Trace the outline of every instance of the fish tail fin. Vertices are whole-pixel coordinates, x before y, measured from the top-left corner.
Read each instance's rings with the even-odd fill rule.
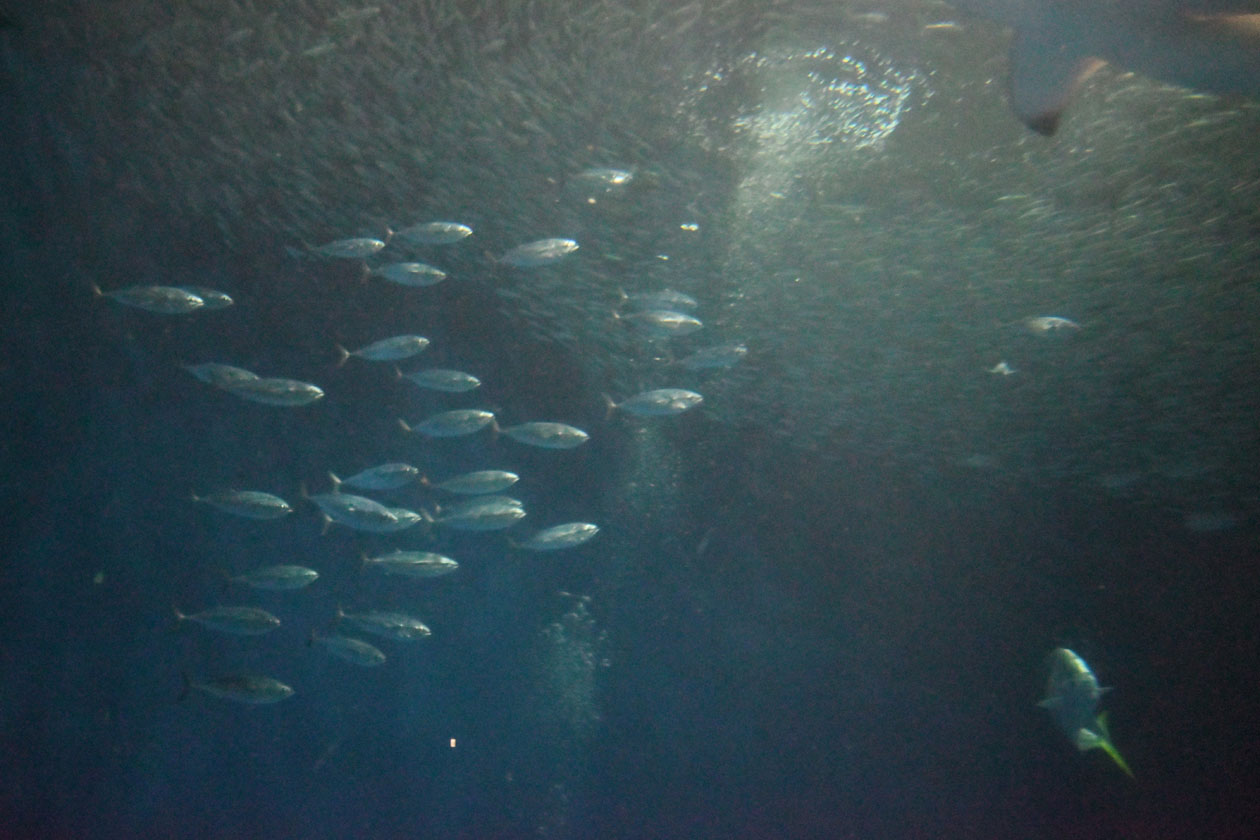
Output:
[[[335,367],[341,368],[348,360],[352,354],[345,347],[340,344],[335,345],[338,355],[338,359],[335,365]]]
[[[490,426],[491,434],[491,443],[497,442],[498,438],[502,431],[501,427],[499,425],[496,417],[491,420]]]
[[[93,282],[90,285],[94,297],[100,297],[104,296],[104,293],[97,283]]]
[[[1100,735],[1097,746],[1107,754],[1128,777],[1132,779],[1135,777],[1130,767],[1112,743],[1107,723],[1108,716],[1106,712],[1102,712],[1096,719]]]
[[[321,536],[327,534],[334,522],[332,518],[326,513],[320,513],[324,523],[321,529]]]
[[[383,241],[388,244],[395,234],[395,231],[391,227],[387,226],[385,228],[385,236]]]
[[[368,565],[372,562],[370,557],[369,557],[366,552],[360,552],[361,563],[360,570],[366,569]]]
[[[398,424],[405,433],[411,433],[413,430],[411,426],[407,424],[403,418],[398,418]]]
[[[343,482],[336,474],[329,470],[328,475],[332,485],[332,491],[335,493],[340,492],[340,488]]]
[[[175,627],[178,628],[184,621],[188,619],[188,616],[180,611],[177,605],[171,605],[176,623]]]
[[[608,393],[601,394],[605,407],[605,412],[604,419],[607,420],[612,416],[617,407],[617,405]]]

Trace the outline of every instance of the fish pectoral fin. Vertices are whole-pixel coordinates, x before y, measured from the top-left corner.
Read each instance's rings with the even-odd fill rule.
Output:
[[[1010,94],[1012,106],[1021,120],[1031,129],[1044,136],[1055,134],[1062,113],[1071,97],[1085,80],[1105,64],[1101,59],[1076,53],[1071,45],[1057,38],[1019,31],[1012,45],[1010,53]]]

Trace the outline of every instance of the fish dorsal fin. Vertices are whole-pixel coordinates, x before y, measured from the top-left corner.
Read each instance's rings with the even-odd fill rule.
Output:
[[[1080,54],[1069,44],[1049,33],[1017,32],[1010,51],[1011,95],[1012,106],[1020,118],[1029,128],[1046,137],[1055,133],[1062,113],[1072,96],[1085,80],[1105,64],[1101,59]]]

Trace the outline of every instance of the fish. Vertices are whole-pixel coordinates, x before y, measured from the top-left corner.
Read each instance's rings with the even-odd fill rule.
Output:
[[[675,388],[664,388],[646,391],[628,398],[619,403],[614,402],[608,395],[604,396],[609,416],[615,410],[622,410],[637,416],[667,416],[679,414],[700,405],[703,401],[702,395],[690,390]]]
[[[1057,316],[1037,316],[1025,319],[1024,324],[1030,331],[1040,334],[1046,334],[1063,331],[1080,330],[1080,325],[1076,322],[1066,318]]]
[[[399,488],[412,482],[420,476],[419,469],[406,463],[392,462],[363,470],[348,478],[342,479],[330,471],[329,475],[335,490],[343,485],[362,490],[390,490]]]
[[[420,479],[423,485],[462,495],[476,495],[501,492],[514,484],[520,479],[516,473],[502,470],[480,470],[459,475],[440,482],[434,482],[425,477]]]
[[[280,619],[268,612],[258,608],[225,606],[213,608],[192,614],[185,614],[175,607],[174,611],[177,623],[188,621],[200,624],[210,630],[235,635],[264,635],[280,626]]]
[[[432,221],[411,226],[398,231],[396,235],[401,238],[416,244],[437,245],[453,244],[462,240],[473,234],[473,229],[467,225],[461,223],[448,221]]]
[[[1107,689],[1102,688],[1086,662],[1074,652],[1065,648],[1056,648],[1047,657],[1049,672],[1046,696],[1037,704],[1048,711],[1054,720],[1079,750],[1102,749],[1128,776],[1133,777],[1132,771],[1111,742],[1105,713],[1095,715],[1100,698]]]
[[[382,611],[371,611],[364,613],[347,613],[339,607],[337,613],[337,621],[348,621],[366,632],[386,638],[402,641],[410,641],[426,638],[431,635],[431,629],[420,620],[402,613]]]
[[[319,573],[312,569],[296,565],[273,565],[259,568],[227,578],[232,582],[246,585],[256,589],[275,591],[290,591],[304,588],[318,579]]]
[[[553,526],[540,530],[524,541],[511,543],[516,547],[536,551],[552,551],[576,547],[594,538],[599,532],[598,526],[588,522],[572,522]]]
[[[386,575],[396,575],[415,578],[429,578],[442,576],[457,571],[459,564],[453,559],[436,553],[420,551],[395,550],[391,553],[374,557],[363,556],[363,563],[365,568],[370,566],[381,569]]]
[[[687,335],[703,328],[703,323],[692,315],[671,310],[650,309],[638,311],[625,315],[614,312],[614,317],[627,322],[641,332],[653,338],[669,338]]]
[[[621,292],[622,304],[636,311],[663,310],[681,312],[686,312],[698,309],[699,303],[695,298],[687,294],[670,289],[663,289],[658,291],[648,292],[629,293]]]
[[[330,242],[312,249],[314,253],[320,256],[332,258],[357,259],[362,259],[377,253],[385,248],[392,233],[390,230],[384,240],[371,237],[360,237],[341,239]]]
[[[395,517],[396,523],[392,525],[385,525],[380,528],[378,532],[387,533],[401,531],[413,526],[425,520],[423,515],[415,511],[409,509],[398,507],[390,507],[386,509]]]
[[[988,373],[995,375],[1010,376],[1018,371],[1003,360],[1004,361],[1000,361],[991,368],[987,369]]]
[[[376,276],[398,285],[417,288],[437,285],[447,278],[446,272],[431,265],[419,262],[398,262],[379,267],[370,271],[370,276]]]
[[[345,525],[356,530],[379,533],[391,532],[399,529],[399,518],[391,509],[371,499],[361,496],[336,491],[306,497],[319,507],[325,519],[326,527],[334,522]]]
[[[95,296],[103,296],[128,306],[159,314],[188,314],[204,307],[204,299],[182,288],[158,285],[134,286],[103,292],[98,286],[92,285]]]
[[[494,423],[495,417],[491,411],[477,409],[458,409],[433,415],[414,425],[409,425],[400,418],[399,423],[406,432],[417,432],[426,436],[437,438],[454,437],[472,434]]]
[[[194,286],[179,286],[178,288],[201,299],[203,303],[202,310],[207,311],[220,310],[234,305],[233,297],[224,292],[206,287]]]
[[[601,187],[608,191],[628,185],[634,179],[634,172],[613,167],[597,166],[585,169],[575,177],[580,181]]]
[[[193,365],[183,365],[184,369],[201,381],[226,389],[234,383],[242,381],[259,379],[258,375],[248,370],[230,365],[217,363],[204,363]]]
[[[509,497],[497,495],[490,495],[475,498],[453,506],[445,511],[439,509],[437,515],[428,517],[431,522],[464,531],[481,532],[507,529],[526,516],[523,504],[518,500]]]
[[[215,697],[242,703],[258,705],[274,703],[286,699],[295,693],[291,687],[270,677],[248,674],[237,674],[221,676],[202,683],[193,682],[185,673],[183,677],[184,687],[179,698],[182,702],[192,690],[201,691]]]
[[[283,499],[273,494],[257,491],[224,490],[204,496],[192,495],[192,501],[206,503],[222,511],[238,516],[259,520],[268,520],[281,518],[292,512],[292,507]]]
[[[235,395],[247,400],[269,405],[289,407],[298,407],[307,405],[320,399],[324,396],[323,390],[313,384],[291,379],[257,377],[253,379],[238,378],[224,383],[220,387]]]
[[[481,381],[475,376],[459,370],[437,368],[430,368],[406,374],[399,372],[399,376],[409,380],[418,386],[430,390],[451,393],[458,393],[473,390],[481,386]]]
[[[553,264],[577,250],[579,246],[575,240],[563,238],[548,238],[534,241],[517,246],[504,253],[500,258],[500,262],[520,268],[538,267]]]
[[[544,421],[534,421],[499,429],[503,434],[518,442],[539,448],[560,450],[576,448],[588,440],[590,436],[581,429],[563,423]]]
[[[386,655],[376,647],[366,642],[337,634],[325,635],[317,635],[313,629],[308,638],[307,647],[319,642],[331,655],[348,662],[365,667],[372,667],[382,664],[386,659]]]
[[[1069,101],[1089,77],[1106,64],[1156,80],[1210,94],[1260,98],[1260,4],[1252,0],[1007,0],[947,0],[959,10],[996,21],[1014,30],[1009,59],[1009,97],[1014,112],[1029,129],[1046,137],[1055,134]]]
[[[739,363],[748,353],[748,347],[742,343],[731,343],[702,348],[679,360],[678,364],[685,369],[693,371],[721,369],[730,368]]]
[[[351,356],[371,361],[397,361],[413,357],[426,349],[430,344],[430,340],[423,336],[408,334],[382,339],[352,351],[340,345],[336,347],[339,355],[338,366],[344,365]]]

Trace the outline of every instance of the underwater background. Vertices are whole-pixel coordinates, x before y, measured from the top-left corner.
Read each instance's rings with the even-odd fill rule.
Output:
[[[934,3],[401,0],[397,2],[49,0],[7,4],[0,36],[0,220],[3,560],[0,564],[0,834],[11,837],[870,838],[1250,837],[1257,821],[1260,367],[1260,109],[1105,69],[1087,83],[1052,139],[1029,133],[1006,107],[1006,31]],[[386,535],[323,526],[303,492],[388,460],[412,463],[434,480],[483,467],[515,470],[527,516],[508,537],[571,520],[598,524],[594,540],[566,551],[526,553],[503,535],[421,527]],[[1113,740],[1135,779],[1097,750],[1079,753],[1042,708],[1048,652],[1070,647],[1098,674]],[[398,610],[424,619],[431,639],[379,642],[387,661],[362,669],[306,642],[337,624],[338,608]],[[534,449],[493,434],[430,440],[398,427],[453,408],[490,408],[503,424],[561,420],[591,435],[573,451]],[[337,354],[401,332],[432,340],[417,364],[470,370],[484,383],[471,394],[429,393],[397,379],[391,366]],[[199,381],[182,367],[213,361],[317,384],[326,396],[301,408],[255,404]],[[227,309],[161,316],[93,293],[151,284],[219,288],[236,301]],[[626,297],[670,289],[692,296],[702,331],[663,339],[636,329]],[[430,582],[373,574],[359,558],[403,547],[458,558],[457,572]],[[268,674],[295,689],[292,698],[255,707],[184,688],[236,672]],[[174,617],[221,604],[263,607],[282,621],[265,637],[222,635]],[[276,522],[233,517],[191,498],[231,488],[275,492],[295,508]],[[705,402],[678,416],[640,417],[604,404],[661,386],[697,390]],[[250,591],[223,578],[279,562],[316,568],[321,578],[301,592]],[[452,245],[406,246],[386,233],[432,219],[465,222],[475,233]],[[400,287],[364,272],[393,259],[421,259],[449,275],[429,288]],[[573,238],[579,249],[552,264],[522,268],[500,259],[511,248],[546,237]],[[350,236],[389,239],[379,258],[321,259],[311,249]],[[697,349],[739,342],[748,354],[728,366],[693,371],[679,361]],[[450,499],[419,484],[373,497],[435,513]]]

